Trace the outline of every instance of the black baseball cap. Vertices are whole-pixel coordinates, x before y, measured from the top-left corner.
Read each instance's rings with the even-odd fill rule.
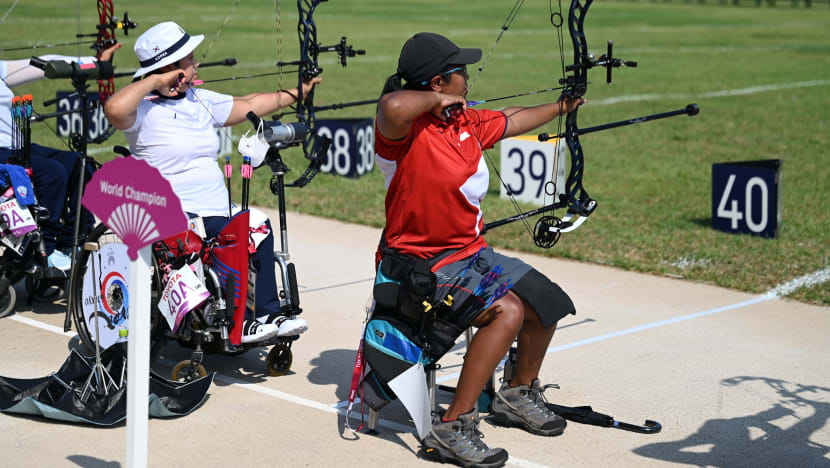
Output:
[[[482,55],[482,50],[477,48],[460,48],[444,36],[435,33],[421,32],[408,39],[401,51],[398,63],[397,74],[409,83],[418,82],[428,80],[446,70],[452,65],[464,65],[473,64],[479,61]]]

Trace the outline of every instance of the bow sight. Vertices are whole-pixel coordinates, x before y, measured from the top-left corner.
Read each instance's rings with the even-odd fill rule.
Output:
[[[592,54],[588,56],[588,60],[580,64],[573,64],[566,66],[565,70],[568,72],[578,70],[586,70],[597,66],[606,68],[606,81],[609,85],[612,81],[612,69],[624,66],[632,67],[637,67],[637,62],[631,61],[627,61],[613,57],[613,41],[609,40],[607,43],[607,52],[594,61]],[[573,76],[558,80],[561,85],[570,85],[574,78]]]
[[[138,24],[130,19],[126,10],[122,20],[114,15],[110,15],[107,22],[106,17],[102,18],[100,23],[96,27],[99,32],[87,34],[76,34],[76,38],[93,37],[99,38],[104,31],[113,31],[117,29],[123,30],[125,35],[128,35],[130,29],[136,29]],[[90,48],[95,50],[99,53],[117,43],[114,37],[104,37],[94,43]]]
[[[340,42],[334,45],[325,46],[315,43],[309,44],[309,54],[314,57],[323,52],[337,52],[338,61],[343,67],[347,67],[347,58],[359,55],[365,55],[366,51],[362,49],[354,49],[352,45],[348,45],[346,36],[342,36]],[[309,80],[317,76],[322,73],[323,69],[318,66],[310,66],[304,70],[303,77],[304,80]],[[302,59],[295,61],[281,61],[276,64],[280,67],[287,66],[298,66],[302,64]]]
[[[328,46],[322,46],[316,45],[317,49],[316,53],[323,52],[337,52],[339,62],[343,67],[347,67],[347,57],[354,57],[357,55],[365,55],[366,51],[362,49],[354,49],[351,45],[347,45],[347,38],[343,35],[339,44]]]

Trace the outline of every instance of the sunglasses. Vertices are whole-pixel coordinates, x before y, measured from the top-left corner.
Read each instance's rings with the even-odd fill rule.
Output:
[[[453,73],[458,72],[463,76],[465,80],[470,78],[468,77],[466,66],[459,66],[461,67],[456,67],[446,71],[438,75],[442,77],[447,77]],[[428,80],[421,81],[421,85],[425,85],[430,81]]]

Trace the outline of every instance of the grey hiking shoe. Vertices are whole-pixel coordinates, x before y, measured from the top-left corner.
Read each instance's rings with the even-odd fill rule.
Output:
[[[496,393],[491,405],[491,409],[488,421],[498,425],[520,427],[532,433],[547,436],[555,436],[561,434],[566,426],[566,421],[546,407],[543,391],[548,388],[558,386],[551,384],[541,387],[538,379],[534,379],[530,386],[526,385],[521,385],[511,388],[506,384]]]
[[[439,416],[435,415],[430,433],[422,440],[422,454],[424,458],[443,463],[452,463],[464,467],[482,467],[493,468],[503,466],[508,459],[508,454],[506,450],[499,448],[491,449],[481,440],[483,436],[478,429],[478,419],[476,413],[472,411],[458,416],[458,420],[443,422]]]

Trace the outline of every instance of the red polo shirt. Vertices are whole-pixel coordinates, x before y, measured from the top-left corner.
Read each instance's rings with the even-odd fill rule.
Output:
[[[447,249],[461,249],[442,261],[436,268],[471,255],[487,244],[480,235],[483,219],[480,203],[486,194],[489,183],[489,174],[481,150],[490,148],[505,135],[507,120],[504,114],[496,111],[467,109],[465,113],[443,122],[428,112],[416,118],[407,136],[400,140],[393,140],[383,137],[375,126],[375,146],[377,165],[385,173],[387,186],[385,239],[388,246],[402,253],[423,258],[429,258]]]

